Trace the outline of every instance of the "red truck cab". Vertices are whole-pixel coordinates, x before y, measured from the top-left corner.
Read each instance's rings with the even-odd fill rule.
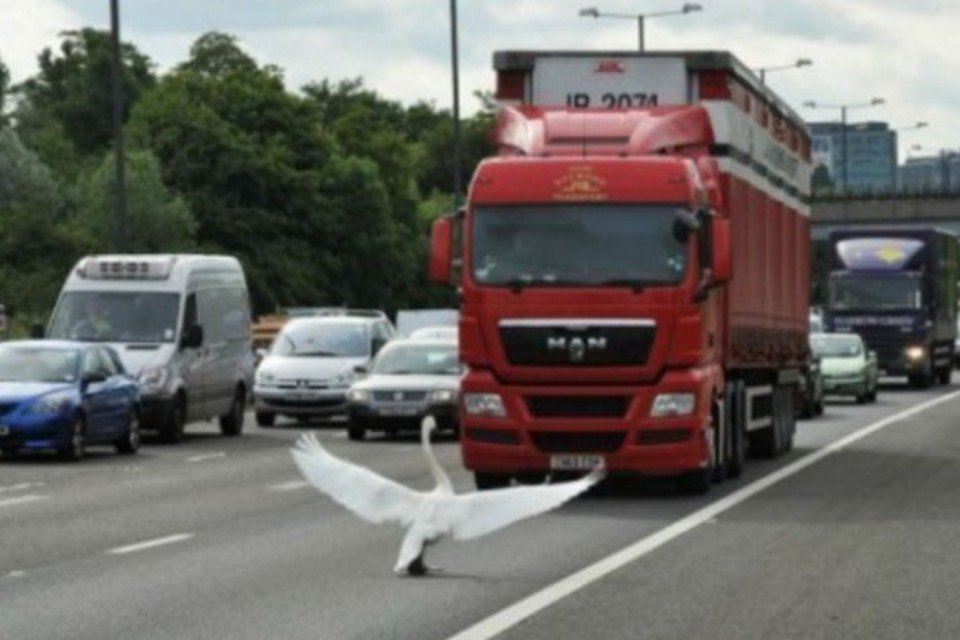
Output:
[[[806,349],[806,265],[781,263],[808,259],[804,196],[775,181],[778,160],[755,156],[760,148],[744,150],[743,166],[729,166],[736,146],[724,150],[725,137],[761,129],[748,113],[732,113],[729,97],[707,104],[682,92],[707,92],[723,78],[740,87],[750,74],[728,54],[610,54],[555,52],[503,52],[495,55],[502,107],[496,121],[497,156],[482,161],[473,176],[464,213],[435,222],[430,276],[448,282],[455,254],[461,258],[457,280],[462,292],[459,350],[469,369],[461,384],[462,455],[479,488],[501,487],[513,479],[538,479],[549,473],[584,471],[602,465],[612,474],[677,475],[692,491],[706,491],[711,481],[740,472],[748,444],[759,453],[775,456],[789,448],[794,430],[790,399]],[[794,149],[788,139],[770,146],[800,173],[793,185],[800,193],[809,156],[801,120],[792,116]],[[770,93],[754,87],[757,99],[772,102]],[[767,272],[750,278],[750,266]]]

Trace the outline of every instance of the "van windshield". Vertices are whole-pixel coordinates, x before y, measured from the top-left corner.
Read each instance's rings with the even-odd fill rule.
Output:
[[[175,341],[180,300],[178,293],[73,291],[65,293],[58,304],[50,329],[50,338],[103,342],[140,343],[169,343]]]

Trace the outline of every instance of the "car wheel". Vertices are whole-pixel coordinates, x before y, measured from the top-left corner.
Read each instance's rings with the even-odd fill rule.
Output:
[[[474,472],[474,479],[477,490],[482,491],[503,488],[509,486],[511,479],[511,475],[494,473]]]
[[[244,412],[246,405],[246,397],[243,387],[238,386],[235,392],[234,398],[229,412],[219,418],[220,431],[222,435],[232,437],[238,436],[242,433],[244,420]]]
[[[160,428],[160,438],[162,442],[172,444],[181,442],[184,438],[185,415],[186,411],[185,404],[182,396],[178,396],[174,401],[168,412],[166,417]]]
[[[255,417],[257,425],[265,428],[274,426],[276,418],[276,414],[267,412],[256,412]]]
[[[139,449],[141,442],[140,420],[138,411],[133,410],[130,415],[128,428],[124,434],[116,441],[115,446],[116,451],[121,454],[135,454]]]
[[[65,460],[75,462],[82,460],[85,455],[85,423],[82,417],[78,416],[69,427],[69,437],[67,442],[59,451],[60,456]]]
[[[353,441],[364,441],[366,434],[366,430],[364,427],[352,424],[347,427],[348,438]]]

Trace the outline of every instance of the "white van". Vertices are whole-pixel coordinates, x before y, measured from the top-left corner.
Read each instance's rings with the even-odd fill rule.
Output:
[[[253,382],[253,357],[250,332],[251,317],[245,277],[240,263],[234,257],[195,255],[99,255],[82,258],[67,277],[47,329],[48,338],[102,342],[114,347],[127,370],[139,380],[142,399],[142,426],[158,430],[164,442],[180,442],[186,422],[218,418],[222,434],[232,436],[242,433],[244,412]]]

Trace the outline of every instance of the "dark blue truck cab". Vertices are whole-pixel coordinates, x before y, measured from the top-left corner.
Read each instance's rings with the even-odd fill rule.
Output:
[[[958,236],[942,229],[878,227],[834,230],[829,237],[831,262],[827,305],[824,314],[824,331],[861,334],[869,349],[877,352],[881,371],[886,375],[906,376],[914,386],[928,386],[936,382],[949,383],[954,357],[954,343],[957,333],[957,278]]]

